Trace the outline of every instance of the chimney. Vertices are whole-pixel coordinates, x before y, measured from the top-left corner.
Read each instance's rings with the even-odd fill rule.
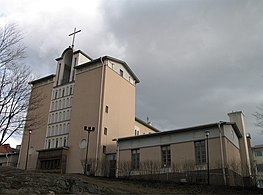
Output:
[[[238,111],[229,113],[228,114],[230,121],[236,123],[236,124],[242,135],[242,138],[239,139],[240,154],[241,158],[242,168],[242,175],[245,176],[250,176],[251,174],[251,166],[250,161],[249,150],[248,146],[246,129],[245,124],[245,119],[244,121],[245,116],[242,111]]]

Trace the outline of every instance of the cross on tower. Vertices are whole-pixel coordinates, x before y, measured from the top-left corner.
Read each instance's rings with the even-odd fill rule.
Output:
[[[68,36],[72,36],[73,34],[72,46],[72,50],[74,46],[75,37],[75,34],[81,32],[81,30],[76,31],[76,28],[74,28],[74,32],[68,35]]]

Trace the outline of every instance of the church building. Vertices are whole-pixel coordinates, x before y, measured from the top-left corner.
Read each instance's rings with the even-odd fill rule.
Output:
[[[94,59],[80,50],[74,50],[73,45],[63,51],[61,56],[56,59],[56,73],[30,82],[32,88],[31,97],[42,95],[41,105],[36,109],[29,109],[35,105],[29,104],[28,118],[38,118],[39,126],[34,126],[34,121],[28,121],[25,126],[17,168],[45,172],[72,173],[81,173],[90,175],[114,177],[141,177],[155,179],[159,178],[181,182],[193,182],[224,185],[249,185],[251,175],[251,164],[249,156],[249,144],[244,123],[244,116],[242,112],[233,112],[228,114],[231,121],[227,122],[221,121],[187,128],[161,132],[150,124],[136,117],[135,112],[136,86],[140,81],[128,65],[123,61],[109,56],[105,56]]]
[[[108,56],[93,59],[80,50],[74,51],[72,47],[68,47],[62,54],[60,58],[56,58],[57,64],[56,74],[45,77],[31,82],[32,88],[31,97],[35,94],[40,94],[44,96],[40,107],[36,109],[29,109],[28,116],[39,116],[42,125],[36,129],[32,128],[32,125],[26,124],[22,141],[22,145],[18,164],[18,168],[32,170],[48,171],[66,173],[86,173],[97,175],[115,175],[116,153],[116,144],[113,138],[158,132],[158,130],[145,122],[135,117],[135,100],[136,86],[139,82],[139,79],[125,62],[115,58]]]

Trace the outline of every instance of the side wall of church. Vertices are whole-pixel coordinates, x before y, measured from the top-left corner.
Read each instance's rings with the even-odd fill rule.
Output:
[[[100,148],[102,160],[106,153],[116,153],[116,142],[111,140],[115,138],[134,135],[134,129],[135,107],[135,85],[131,84],[128,80],[119,75],[118,73],[108,66],[105,66],[105,73],[104,94],[102,110],[103,116],[102,114],[101,141]],[[103,147],[107,147],[105,151],[102,151]]]
[[[44,148],[45,142],[46,132],[47,128],[49,111],[53,85],[54,84],[53,80],[49,80],[42,83],[38,83],[33,85],[31,93],[31,97],[34,97],[36,95],[43,97],[42,99],[41,97],[41,106],[36,109],[32,110],[31,109],[33,105],[29,103],[29,110],[27,116],[27,118],[31,118],[33,116],[38,116],[36,120],[30,121],[26,124],[23,134],[22,142],[18,164],[18,168],[23,169],[25,169],[27,154],[28,143],[29,145],[28,163],[27,168],[29,170],[35,170],[36,168],[37,163],[38,153],[37,151]],[[30,141],[30,145],[29,142],[29,130],[33,131],[32,132]],[[38,123],[37,128],[33,126],[32,125],[32,121],[33,123],[37,122]]]

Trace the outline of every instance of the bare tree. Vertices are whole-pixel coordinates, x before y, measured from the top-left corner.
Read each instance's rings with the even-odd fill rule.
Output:
[[[16,25],[11,24],[6,26],[2,29],[0,29],[0,145],[4,144],[11,136],[22,131],[25,125],[27,120],[33,121],[35,117],[26,118],[26,114],[28,110],[29,100],[32,104],[29,109],[36,109],[41,103],[40,99],[43,98],[37,94],[31,97],[31,88],[28,83],[32,78],[29,68],[25,66],[22,62],[22,60],[25,56],[25,48],[22,43],[22,36],[17,29]],[[31,122],[30,124],[34,125],[35,122]]]
[[[0,28],[0,67],[9,66],[16,64],[22,59],[25,57],[25,47],[22,43],[22,38],[23,40],[22,34],[17,30],[17,26],[14,24],[9,24],[4,27],[5,28]]]
[[[259,106],[258,107],[258,111],[253,114],[253,115],[255,118],[257,122],[256,123],[255,122],[256,126],[263,128],[263,104]]]

